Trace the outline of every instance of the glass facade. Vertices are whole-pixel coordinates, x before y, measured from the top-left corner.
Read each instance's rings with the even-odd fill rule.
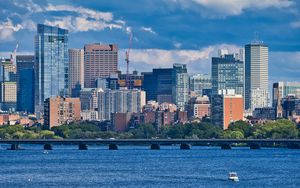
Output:
[[[44,100],[50,97],[55,96],[68,96],[68,30],[63,29],[56,27],[46,26],[48,25],[37,24],[37,34],[35,40],[35,105],[35,112],[42,112]]]
[[[212,95],[217,95],[219,90],[229,89],[233,89],[235,90],[235,94],[238,94],[243,96],[244,92],[244,66],[243,61],[242,61],[235,59],[233,55],[224,55],[226,56],[218,57],[213,57],[212,60]]]

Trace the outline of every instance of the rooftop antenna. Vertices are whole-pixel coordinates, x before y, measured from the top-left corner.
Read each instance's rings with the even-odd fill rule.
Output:
[[[130,34],[129,43],[129,47],[126,51],[125,53],[126,57],[125,59],[126,63],[126,86],[129,90],[130,89],[130,85],[129,74],[129,56],[132,44],[132,40],[133,34],[131,30]]]
[[[252,43],[257,44],[261,44],[264,42],[259,40],[259,36],[257,31],[255,31],[254,34],[254,41],[253,39]]]

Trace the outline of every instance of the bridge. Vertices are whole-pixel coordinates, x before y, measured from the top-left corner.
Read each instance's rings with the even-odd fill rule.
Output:
[[[222,149],[231,149],[231,145],[241,144],[246,145],[250,147],[250,149],[258,149],[261,147],[279,146],[286,147],[294,149],[300,149],[300,139],[0,139],[0,144],[11,144],[10,150],[16,150],[21,149],[19,145],[32,144],[36,144],[43,145],[45,150],[52,150],[53,145],[78,145],[79,150],[84,150],[88,149],[88,145],[108,145],[110,150],[117,150],[119,145],[149,145],[151,149],[160,149],[160,145],[180,145],[180,149],[190,149],[192,145],[211,146],[221,146]]]

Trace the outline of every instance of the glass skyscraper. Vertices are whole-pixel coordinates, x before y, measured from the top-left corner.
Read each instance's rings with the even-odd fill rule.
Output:
[[[187,71],[186,64],[179,64],[175,63],[177,64],[173,64],[172,81],[172,89],[173,101],[181,111],[185,109],[185,105],[188,103],[189,97],[189,75],[188,77]]]
[[[243,61],[238,60],[234,57],[233,53],[232,55],[224,55],[220,57],[213,57],[212,60],[212,95],[217,95],[219,90],[235,89],[235,94],[244,95],[244,65]]]
[[[56,27],[49,26],[41,24],[37,24],[37,34],[35,38],[35,113],[43,112],[43,107],[45,99],[54,96],[66,96],[68,89],[68,30],[63,29]]]

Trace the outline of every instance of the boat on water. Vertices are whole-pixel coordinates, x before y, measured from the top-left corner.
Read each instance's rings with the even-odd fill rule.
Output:
[[[229,172],[229,176],[228,179],[232,181],[236,181],[235,182],[239,181],[239,180],[238,176],[236,172]]]

